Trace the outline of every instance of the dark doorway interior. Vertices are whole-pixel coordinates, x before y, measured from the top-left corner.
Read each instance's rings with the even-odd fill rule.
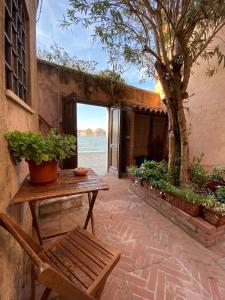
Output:
[[[73,135],[77,138],[77,112],[76,114],[77,108],[77,104],[75,100],[75,96],[73,92],[72,94],[62,98],[62,117],[63,115],[62,122],[62,129],[64,133]],[[68,169],[77,167],[77,152],[74,156],[68,159],[64,159],[62,163],[62,167],[65,169]]]

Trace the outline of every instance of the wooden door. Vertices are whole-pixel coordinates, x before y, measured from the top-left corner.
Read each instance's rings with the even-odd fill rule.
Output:
[[[77,140],[77,105],[75,96],[74,92],[68,96],[64,97],[63,96],[62,102],[63,100],[63,117],[62,122],[63,126],[63,132],[67,134],[71,134],[75,136]],[[77,167],[77,146],[76,149],[76,155],[75,155],[70,158],[63,160],[63,169],[68,169]]]
[[[110,124],[109,129],[109,172],[113,173],[119,177],[121,177],[121,116],[122,112],[120,103],[110,108],[109,121]]]

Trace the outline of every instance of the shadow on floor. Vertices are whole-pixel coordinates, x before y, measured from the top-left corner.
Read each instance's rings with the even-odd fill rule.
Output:
[[[184,299],[191,300],[224,299],[225,291],[225,270],[218,264],[218,260],[225,254],[223,245],[209,249],[205,248],[143,201],[129,191],[130,182],[126,179],[118,179],[107,174],[103,179],[109,184],[110,190],[105,192],[100,192],[94,209],[96,236],[121,251],[122,255],[121,259],[109,278],[101,300],[139,300],[143,299],[170,300],[180,300]],[[87,211],[87,199],[83,198],[83,207],[40,219],[42,234],[50,234],[71,229],[78,224],[83,225]],[[40,295],[42,288],[38,285],[36,294]],[[52,295],[49,299],[60,299]]]

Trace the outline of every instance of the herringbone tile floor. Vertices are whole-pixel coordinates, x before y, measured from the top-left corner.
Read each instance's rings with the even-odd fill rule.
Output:
[[[108,175],[103,178],[110,185],[110,190],[99,194],[94,210],[96,231],[97,236],[120,250],[122,254],[121,260],[110,276],[102,296],[102,300],[139,300],[143,299],[168,300],[210,300],[225,300],[225,271],[219,263],[220,259],[225,255],[223,244],[210,249],[206,249],[175,225],[162,216],[147,204],[129,191],[129,180],[121,179]],[[82,209],[76,209],[61,214],[48,217],[41,220],[42,233],[50,233],[71,228],[77,224],[83,224],[87,208],[85,204]]]

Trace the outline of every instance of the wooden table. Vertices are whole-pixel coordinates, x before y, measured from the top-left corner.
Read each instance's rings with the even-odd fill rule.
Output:
[[[72,170],[59,170],[59,176],[57,181],[46,185],[33,185],[30,183],[28,178],[25,179],[19,190],[13,199],[11,204],[17,205],[23,203],[28,202],[30,207],[34,229],[35,229],[40,244],[42,245],[43,239],[55,237],[65,233],[60,233],[42,238],[40,232],[36,212],[36,206],[37,202],[52,198],[64,196],[70,196],[80,194],[88,194],[89,208],[83,229],[86,229],[91,218],[92,230],[94,234],[94,227],[93,210],[94,206],[99,190],[109,190],[108,185],[103,182],[95,172],[90,168],[87,176],[75,176]]]

